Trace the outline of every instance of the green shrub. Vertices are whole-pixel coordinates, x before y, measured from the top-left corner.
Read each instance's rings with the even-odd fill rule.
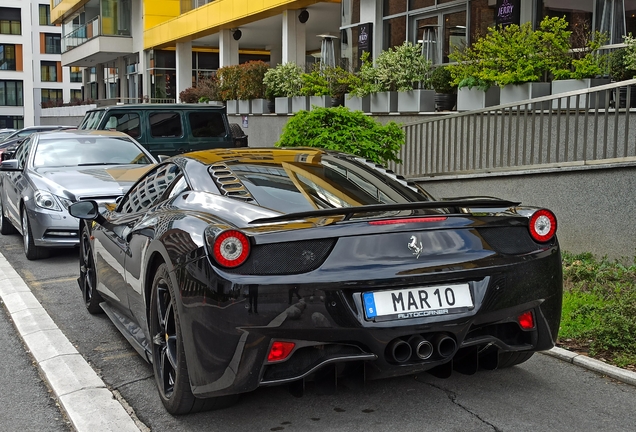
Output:
[[[300,96],[303,84],[302,79],[303,70],[296,64],[292,62],[278,65],[274,68],[269,69],[264,75],[263,80],[265,87],[265,97],[270,100],[276,97],[287,97]]]
[[[443,93],[450,94],[455,92],[456,87],[452,83],[452,76],[448,67],[444,66],[440,66],[435,68],[431,74],[430,79],[430,86],[434,89],[436,93]]]
[[[238,99],[240,84],[241,70],[240,65],[232,65],[219,68],[217,71],[217,76],[219,84],[219,97],[221,101],[235,100]]]
[[[197,83],[196,86],[188,88],[179,93],[179,97],[180,101],[186,103],[206,102],[212,100],[220,100],[219,91],[219,85],[216,76],[211,76],[204,78],[200,78]]]
[[[238,79],[239,79],[237,93],[238,99],[244,100],[248,100],[264,98],[266,88],[263,82],[264,76],[269,69],[269,64],[262,61],[250,61],[239,65],[240,73]]]
[[[383,125],[359,111],[351,111],[345,107],[335,107],[333,108],[315,108],[310,111],[301,111],[294,115],[284,127],[280,140],[276,143],[276,147],[315,147],[344,152],[360,156],[380,164],[385,164],[389,161],[401,162],[398,157],[399,150],[404,143],[404,132],[394,121]]]

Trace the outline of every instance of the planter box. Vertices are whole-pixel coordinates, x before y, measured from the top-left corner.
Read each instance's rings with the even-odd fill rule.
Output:
[[[251,113],[254,114],[269,114],[270,112],[268,106],[269,101],[266,99],[254,99],[252,100],[251,101]]]
[[[309,97],[307,96],[296,96],[291,98],[292,108],[292,112],[294,113],[298,112],[302,110],[309,110]]]
[[[352,110],[356,110],[364,112],[370,112],[370,97],[369,95],[362,97],[352,96],[346,93],[344,102],[346,107]]]
[[[513,103],[544,96],[549,96],[551,91],[551,83],[534,82],[532,83],[528,83],[512,85],[507,85],[501,88],[500,93],[500,104],[504,104]],[[546,101],[540,104],[531,105],[531,109],[550,109],[550,101]],[[520,109],[525,109],[525,107],[520,107]]]
[[[454,109],[457,103],[457,93],[448,94],[450,93],[435,93],[434,97],[435,103],[435,107],[436,111],[450,111]]]
[[[237,114],[238,112],[238,101],[236,100],[230,100],[226,101],[226,110],[227,114]]]
[[[460,111],[477,110],[492,106],[499,104],[500,96],[500,88],[497,86],[492,86],[486,91],[475,88],[470,89],[466,87],[459,89],[457,95],[457,110]]]
[[[251,112],[251,101],[249,100],[238,100],[238,113],[241,114],[250,114]]]
[[[292,110],[291,102],[291,98],[285,97],[276,97],[275,100],[275,113],[278,114],[291,114]]]
[[[586,89],[610,83],[610,80],[605,78],[593,79],[588,79],[578,80],[557,80],[552,82],[552,94],[555,95],[561,93]],[[596,95],[583,94],[579,96],[579,102],[576,107],[576,96],[569,96],[569,105],[570,109],[602,109],[607,108],[606,97],[602,93],[598,95],[598,104]],[[561,109],[566,109],[568,105],[568,97],[552,100],[552,109],[558,109],[558,104],[561,100]]]
[[[331,106],[331,97],[329,96],[310,96],[309,99],[309,103],[310,109],[314,109],[314,107],[326,108]]]
[[[378,92],[370,95],[371,97],[371,113],[384,113],[397,112],[398,100],[398,92]]]
[[[398,92],[398,102],[397,109],[400,113],[413,112],[431,112],[435,111],[435,94],[434,90],[417,89],[405,92]]]

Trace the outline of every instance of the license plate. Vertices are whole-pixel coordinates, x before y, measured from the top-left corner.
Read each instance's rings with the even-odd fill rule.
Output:
[[[365,312],[367,319],[400,319],[442,315],[461,312],[474,307],[468,284],[465,284],[444,285],[428,287],[417,287],[397,290],[370,292],[363,293]]]

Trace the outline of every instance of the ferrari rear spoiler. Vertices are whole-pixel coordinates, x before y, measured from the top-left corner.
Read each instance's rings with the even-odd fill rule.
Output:
[[[504,200],[479,197],[475,199],[468,198],[459,200],[426,201],[405,203],[385,204],[380,204],[361,206],[334,208],[292,213],[272,217],[262,218],[253,220],[248,224],[255,224],[270,223],[293,220],[338,215],[344,215],[344,220],[348,220],[355,214],[385,211],[416,210],[421,209],[444,208],[472,208],[476,207],[481,208],[506,208],[518,206],[521,202],[516,202]]]

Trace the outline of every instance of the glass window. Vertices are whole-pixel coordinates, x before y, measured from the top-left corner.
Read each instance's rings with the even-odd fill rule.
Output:
[[[0,7],[0,34],[10,34],[21,35],[21,10],[18,8],[12,8]]]
[[[180,137],[183,133],[181,118],[180,113],[166,112],[160,112],[158,113],[153,113],[149,115],[150,129],[151,136],[156,137]]]
[[[81,67],[73,66],[71,67],[70,68],[70,82],[82,82],[82,71]]]
[[[51,25],[50,16],[50,5],[46,5],[40,4],[39,7],[39,24],[43,26],[46,26]]]
[[[222,115],[217,113],[197,112],[192,112],[188,114],[193,137],[222,137],[226,135],[226,130]]]
[[[0,106],[23,106],[23,81],[12,81],[0,80]]]
[[[41,61],[41,81],[46,82],[57,82],[57,62],[47,61]]]
[[[46,33],[44,37],[45,41],[45,53],[50,54],[61,54],[61,34],[54,34]]]
[[[341,5],[341,10],[342,16],[341,25],[345,26],[353,24],[356,24],[360,22],[360,0],[342,0]],[[404,0],[391,0],[393,2],[406,1]]]
[[[18,160],[18,167],[23,169],[26,165],[26,162],[28,158],[29,151],[31,147],[32,142],[30,138],[27,138],[17,149],[14,158]]]
[[[401,16],[384,21],[384,40],[383,49],[387,49],[396,46],[402,45],[406,39],[406,28],[407,16]]]
[[[45,107],[60,106],[63,102],[63,89],[41,89],[41,95],[42,107],[47,108]]]
[[[130,136],[136,138],[140,137],[140,121],[138,113],[128,113],[130,112],[123,113],[112,113],[107,117],[105,129],[110,130],[114,130],[126,133]]]
[[[462,11],[457,13],[445,14],[443,17],[444,26],[443,55],[443,62],[445,63],[449,61],[448,54],[455,49],[461,48],[466,45],[466,11]]]
[[[71,102],[80,102],[82,99],[82,90],[80,89],[71,89],[70,92],[70,96]]]
[[[580,0],[576,2],[565,2],[557,0],[538,0],[539,12],[537,18],[539,23],[545,17],[564,17],[569,24],[568,30],[572,31],[571,40],[573,48],[580,48],[585,46],[585,43],[588,39],[589,32],[593,30],[593,12],[594,0]],[[602,3],[615,3],[607,1]]]
[[[16,71],[16,62],[15,45],[0,44],[0,70],[11,70]]]
[[[471,2],[470,7],[471,7],[470,22],[470,43],[474,43],[479,38],[487,34],[487,29],[495,25],[495,19],[496,5],[489,5],[489,0],[477,0]]]
[[[435,6],[435,0],[409,0],[409,10],[413,10]]]
[[[154,205],[158,204],[160,199],[169,187],[181,174],[180,168],[174,164],[168,163],[157,167],[148,173],[134,185],[124,197],[120,203],[117,211],[124,213],[136,213],[147,209]]]

